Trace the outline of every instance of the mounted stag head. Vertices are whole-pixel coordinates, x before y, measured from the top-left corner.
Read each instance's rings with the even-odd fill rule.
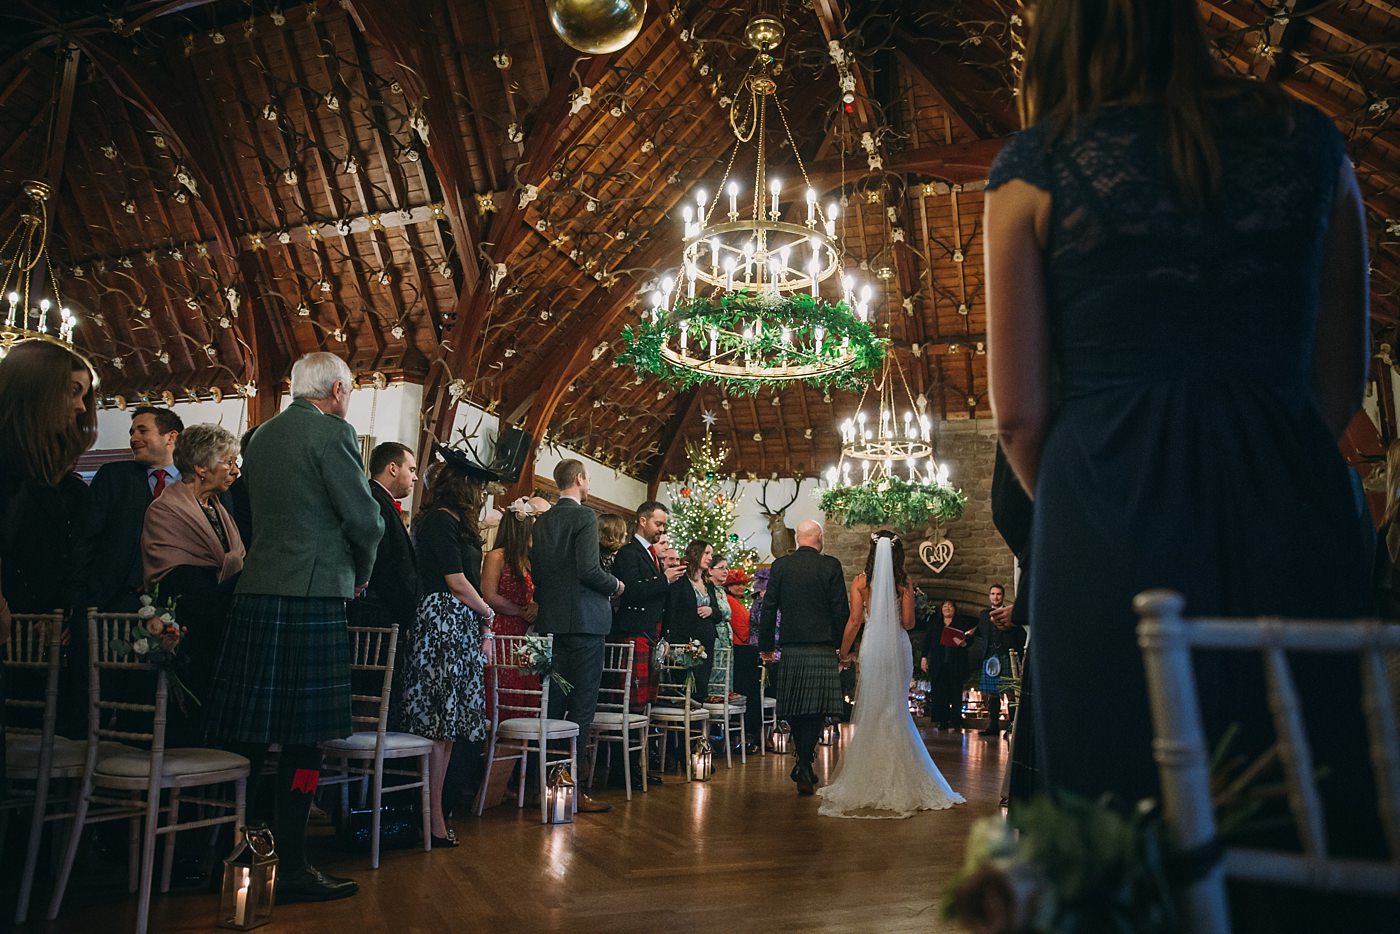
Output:
[[[767,518],[771,540],[770,550],[774,559],[790,554],[796,549],[794,530],[785,524],[785,511],[794,504],[799,494],[801,483],[800,479],[795,482],[794,493],[787,503],[775,509],[766,502],[766,493],[770,480],[763,481],[758,503]]]

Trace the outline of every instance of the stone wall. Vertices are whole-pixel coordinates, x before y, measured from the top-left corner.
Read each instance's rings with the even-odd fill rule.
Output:
[[[965,493],[969,502],[963,516],[943,529],[956,550],[948,566],[936,575],[917,557],[920,543],[929,537],[927,529],[913,530],[902,535],[906,553],[906,570],[932,601],[952,597],[959,605],[959,612],[972,615],[987,606],[986,591],[995,582],[1007,587],[1008,601],[1014,598],[1014,558],[994,527],[991,514],[990,493],[996,445],[995,431],[989,419],[945,422],[939,425],[936,441],[936,458],[949,464],[951,482]],[[871,525],[848,528],[834,521],[826,523],[826,551],[842,560],[848,580],[863,571],[870,544]]]

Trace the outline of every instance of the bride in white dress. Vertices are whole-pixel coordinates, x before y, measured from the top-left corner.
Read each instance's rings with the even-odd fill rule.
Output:
[[[947,784],[929,754],[909,713],[907,697],[914,664],[907,630],[914,625],[914,589],[904,574],[902,542],[889,531],[872,535],[872,549],[866,573],[858,576],[851,584],[851,616],[842,641],[841,658],[848,661],[850,650],[864,616],[865,629],[858,664],[859,677],[850,739],[829,784],[819,789],[821,815],[854,818],[905,818],[921,810],[946,809],[965,800]]]

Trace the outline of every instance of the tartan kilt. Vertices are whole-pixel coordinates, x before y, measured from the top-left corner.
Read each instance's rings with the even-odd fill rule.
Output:
[[[777,701],[776,716],[781,719],[795,717],[818,716],[839,717],[843,711],[843,700],[838,662],[834,646],[823,644],[799,644],[782,647],[779,661],[774,667],[774,684]]]
[[[635,712],[642,712],[647,705],[655,700],[657,695],[657,680],[654,676],[651,664],[651,654],[656,641],[651,635],[642,634],[622,637],[617,641],[633,644],[634,649],[632,691],[630,709]]]
[[[350,651],[345,598],[300,598],[242,593],[234,598],[206,709],[206,732],[215,741],[306,745],[347,736],[352,733],[351,712]]]

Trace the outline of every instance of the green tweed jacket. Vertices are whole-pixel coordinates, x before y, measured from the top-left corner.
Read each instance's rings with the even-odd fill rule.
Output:
[[[352,598],[355,584],[369,580],[377,547],[384,530],[380,509],[370,492],[353,427],[343,419],[323,413],[308,401],[297,399],[284,411],[260,426],[242,456],[254,522],[254,534],[237,588],[237,593],[300,597]]]

